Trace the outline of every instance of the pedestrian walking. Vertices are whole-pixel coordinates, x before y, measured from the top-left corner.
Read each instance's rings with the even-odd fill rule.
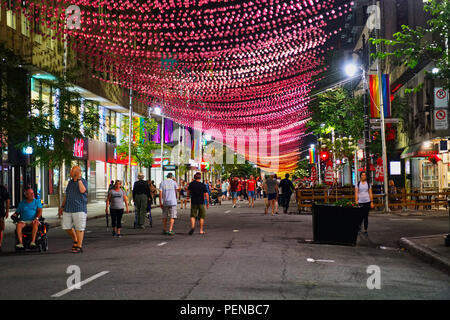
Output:
[[[115,182],[112,180],[110,183],[109,188],[108,186],[108,191],[114,188],[115,186]]]
[[[167,174],[167,179],[160,183],[160,192],[159,196],[160,206],[162,210],[163,230],[163,234],[170,235],[174,235],[175,233],[173,230],[174,223],[177,216],[177,194],[179,190],[177,183],[173,180],[173,176],[172,172]],[[169,227],[169,231],[167,231],[167,222],[170,218]]]
[[[181,179],[180,194],[180,209],[182,210],[184,204],[184,209],[186,209],[187,203],[187,185],[186,181],[182,180]]]
[[[151,193],[151,198],[153,199],[154,203],[155,206],[157,203],[157,201],[156,201],[159,196],[159,193],[155,185],[155,183],[152,179],[150,187]]]
[[[266,192],[268,201],[267,201],[265,209],[265,214],[267,214],[270,206],[272,207],[272,216],[276,215],[275,214],[275,211],[277,199],[278,191],[278,184],[276,180],[275,181],[274,176],[268,176],[263,186],[265,192]]]
[[[246,185],[247,191],[248,189],[249,207],[254,208],[254,202],[256,198],[256,180],[255,180],[253,175],[251,175],[249,180],[247,181]]]
[[[275,204],[276,206],[276,214],[278,214],[278,212],[279,206],[283,206],[282,205],[281,189],[279,188],[278,189],[277,196],[276,200],[277,200]],[[277,183],[279,187],[280,182],[280,180],[275,173],[274,178],[274,179]]]
[[[66,230],[73,240],[72,253],[79,253],[83,251],[83,247],[84,231],[86,227],[87,213],[88,188],[87,181],[82,178],[82,171],[79,166],[75,166],[70,170],[70,175],[72,178],[67,185],[63,201],[58,213],[59,217],[63,216],[61,225],[63,230]]]
[[[222,200],[227,200],[228,198],[228,187],[229,185],[228,180],[224,180],[222,184]]]
[[[105,213],[108,214],[108,207],[110,208],[109,212],[111,217],[111,222],[113,231],[112,232],[112,237],[122,237],[121,233],[122,223],[121,223],[124,212],[124,203],[126,208],[125,213],[129,213],[128,199],[123,189],[121,188],[122,184],[121,180],[116,180],[113,189],[109,190],[106,205]]]
[[[144,178],[144,174],[139,172],[138,176],[138,180],[134,184],[132,192],[133,200],[135,207],[137,218],[136,224],[136,228],[144,229],[145,228],[144,224],[147,210],[148,202],[151,197],[150,192],[150,188],[147,182],[143,180]]]
[[[291,180],[289,179],[290,175],[286,174],[284,179],[281,180],[279,186],[281,190],[281,196],[282,200],[281,202],[284,209],[283,213],[287,213],[288,211],[289,206],[291,197],[293,192],[294,192],[295,188]]]
[[[257,198],[260,199],[262,198],[262,183],[260,179],[259,178],[258,176],[257,185]]]
[[[221,205],[222,199],[222,192],[221,183],[220,179],[216,179],[216,183],[214,187],[215,191],[216,189],[217,194],[217,198],[219,202],[219,205]]]
[[[370,209],[374,209],[373,199],[372,188],[370,184],[368,183],[367,178],[366,172],[362,171],[360,174],[360,180],[355,188],[355,202],[359,204],[359,205],[363,207],[363,220],[360,224],[364,221],[364,234],[368,236],[368,217]],[[360,228],[361,231],[361,227]]]
[[[205,184],[201,183],[201,173],[197,172],[194,176],[194,181],[189,184],[188,191],[188,196],[191,200],[191,213],[190,220],[191,224],[190,228],[189,235],[193,234],[195,230],[196,219],[200,220],[199,221],[200,234],[204,235],[204,224],[206,217],[206,209],[209,209],[209,195],[206,188]]]
[[[232,200],[233,204],[232,207],[234,208],[236,207],[236,203],[238,199],[239,195],[239,187],[240,185],[239,180],[237,176],[235,176],[230,182],[229,188],[229,192],[231,195]]]
[[[8,219],[9,215],[10,203],[10,196],[6,188],[2,185],[0,185],[0,253],[2,252],[2,248],[3,234],[5,227],[5,219]]]
[[[211,187],[207,179],[206,178],[204,185],[205,183],[206,190],[207,188],[208,198],[208,204],[209,202],[211,191]],[[207,204],[206,202],[206,198],[205,201],[205,205]]]

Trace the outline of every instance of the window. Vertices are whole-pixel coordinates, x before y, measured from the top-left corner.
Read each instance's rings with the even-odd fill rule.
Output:
[[[13,10],[8,10],[8,8],[6,12],[7,14],[7,26],[15,30],[16,28],[16,16]]]
[[[30,37],[30,23],[26,16],[22,13],[21,16],[21,31],[24,36],[29,37]]]
[[[408,0],[396,0],[397,20],[397,29],[395,29],[399,31],[403,28],[400,27],[403,25],[407,25],[409,24],[408,17]]]

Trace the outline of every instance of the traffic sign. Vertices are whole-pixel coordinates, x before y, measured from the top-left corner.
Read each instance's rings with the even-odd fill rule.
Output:
[[[447,118],[448,110],[446,109],[435,109],[434,112],[434,129],[437,130],[447,130],[448,128],[448,122]]]
[[[441,87],[435,87],[434,90],[434,106],[436,109],[443,108],[447,108],[448,106],[449,92],[443,88]]]

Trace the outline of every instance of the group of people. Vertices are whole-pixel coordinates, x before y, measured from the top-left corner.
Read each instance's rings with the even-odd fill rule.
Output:
[[[181,203],[181,209],[186,208],[187,199],[190,199],[191,206],[189,230],[189,235],[194,234],[197,219],[199,224],[200,234],[205,234],[204,228],[206,216],[206,211],[209,207],[211,190],[217,190],[220,200],[231,199],[234,209],[239,198],[242,201],[247,198],[249,207],[253,208],[257,193],[260,188],[265,202],[265,215],[271,207],[272,215],[278,214],[278,206],[284,207],[284,214],[288,211],[290,200],[295,188],[287,173],[279,182],[276,175],[269,175],[263,180],[259,177],[255,179],[253,175],[247,180],[236,176],[228,180],[217,180],[213,186],[208,181],[202,182],[202,174],[198,171],[189,184],[182,180],[180,188],[170,172],[160,186],[158,197],[162,211],[163,235],[174,235],[174,224],[177,217],[178,196]],[[82,169],[78,166],[74,166],[70,172],[71,179],[68,183],[62,203],[57,213],[62,219],[61,226],[73,240],[72,253],[80,253],[83,249],[83,243],[87,214],[87,194],[88,190],[87,181],[82,178]],[[15,212],[19,217],[16,229],[18,239],[17,248],[23,248],[22,235],[22,230],[27,224],[32,226],[31,248],[36,246],[35,240],[42,213],[42,204],[35,196],[32,188],[26,188],[25,193],[25,199],[20,202]],[[117,180],[109,189],[106,201],[106,212],[111,218],[114,237],[121,237],[122,219],[124,213],[129,213],[129,200],[121,182]],[[152,191],[152,184],[144,180],[144,174],[138,173],[138,180],[134,184],[132,192],[132,199],[135,205],[137,228],[144,228],[144,221],[156,196]],[[361,172],[360,181],[355,188],[355,202],[364,207],[363,232],[367,235],[369,210],[374,208],[373,202],[372,187],[367,181],[366,172]],[[5,187],[0,185],[0,253],[5,225],[4,219],[9,217],[10,197]]]

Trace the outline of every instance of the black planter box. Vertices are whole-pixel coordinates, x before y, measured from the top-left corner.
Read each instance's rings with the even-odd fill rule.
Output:
[[[359,228],[363,219],[362,207],[347,207],[323,204],[313,204],[312,211],[314,243],[320,243],[344,245],[356,245]]]

